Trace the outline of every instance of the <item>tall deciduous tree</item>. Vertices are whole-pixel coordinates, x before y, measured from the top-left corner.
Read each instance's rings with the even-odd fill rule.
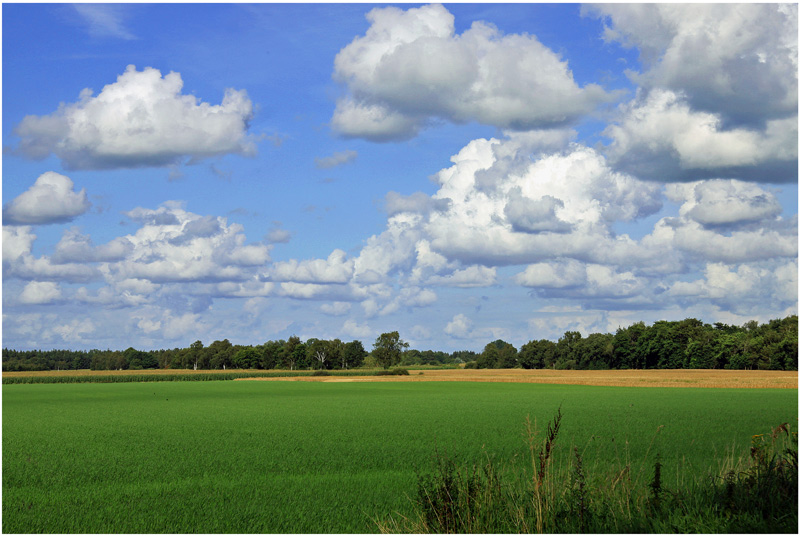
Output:
[[[203,357],[203,344],[199,339],[190,345],[189,350],[187,354],[188,360],[194,370],[197,370]]]
[[[613,356],[613,337],[609,334],[592,333],[587,338],[578,340],[576,347],[576,353],[578,361],[577,366],[580,369],[609,369]]]
[[[555,361],[555,356],[556,344],[550,340],[543,339],[539,340],[534,340],[527,343],[522,346],[518,354],[518,360],[520,365],[526,369],[540,369],[552,366]]]
[[[284,346],[285,351],[283,356],[284,366],[288,366],[290,370],[302,367],[305,363],[305,345],[297,335],[292,335]]]
[[[366,350],[365,350],[361,341],[355,340],[344,345],[344,348],[341,354],[342,365],[342,369],[353,368],[358,367],[362,365],[367,354]]]
[[[400,339],[399,332],[395,331],[381,334],[376,340],[374,344],[372,353],[376,360],[377,364],[385,369],[400,362],[402,351],[409,346],[406,342]]]
[[[567,331],[558,341],[556,345],[556,360],[555,369],[573,369],[577,366],[579,359],[578,352],[578,343],[582,337],[579,331]]]
[[[209,364],[211,367],[216,369],[221,368],[225,369],[232,364],[232,358],[235,352],[233,346],[228,339],[214,341],[206,350],[209,356]]]
[[[266,369],[271,369],[278,368],[284,362],[285,344],[286,342],[282,340],[276,341],[269,341],[260,346],[262,349],[261,368]]]
[[[306,354],[309,361],[313,364],[316,369],[328,369],[331,365],[331,356],[333,353],[332,342],[313,338],[306,341]]]
[[[262,356],[260,349],[248,346],[238,349],[231,359],[233,367],[241,369],[259,369]]]
[[[486,345],[483,351],[476,360],[478,368],[513,368],[517,363],[517,349],[511,344],[502,340],[498,339]]]
[[[336,338],[329,341],[328,349],[329,351],[329,357],[328,357],[331,368],[338,367],[343,364],[342,356],[344,352],[344,347],[345,345],[340,339]]]

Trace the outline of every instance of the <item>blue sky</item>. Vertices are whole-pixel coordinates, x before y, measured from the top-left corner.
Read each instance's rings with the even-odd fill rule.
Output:
[[[226,338],[239,345],[289,337],[359,339],[368,347],[381,332],[397,330],[415,349],[477,350],[498,337],[518,346],[534,338],[556,339],[566,331],[610,332],[634,322],[695,317],[710,322],[764,321],[797,313],[797,5],[356,4],[3,4],[3,345],[12,348],[169,348]]]

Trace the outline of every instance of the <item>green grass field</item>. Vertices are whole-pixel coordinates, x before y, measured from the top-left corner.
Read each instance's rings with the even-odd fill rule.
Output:
[[[660,452],[665,483],[711,474],[732,445],[744,457],[754,436],[786,421],[797,430],[797,390],[624,388],[529,384],[445,382],[390,383],[226,382],[3,385],[2,530],[7,533],[343,533],[376,532],[374,521],[397,511],[405,511],[415,490],[416,472],[431,469],[435,449],[459,460],[476,461],[485,452],[500,461],[528,456],[524,433],[526,415],[543,428],[560,405],[564,419],[557,449],[568,459],[572,445],[580,447],[589,478],[632,462],[632,474],[651,472],[654,454]]]

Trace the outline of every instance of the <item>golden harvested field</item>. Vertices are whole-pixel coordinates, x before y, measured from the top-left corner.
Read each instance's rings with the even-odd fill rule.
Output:
[[[764,388],[798,388],[798,371],[696,370],[608,370],[600,371],[496,369],[492,370],[472,369],[420,370],[410,369],[410,375],[372,376],[354,377],[328,376],[266,377],[240,380],[330,382],[405,382],[438,381],[508,382],[610,386],[661,387],[681,387]],[[126,370],[118,371],[98,370],[22,372],[3,372],[2,377],[101,375],[153,375],[223,373],[221,370]],[[227,370],[232,372],[241,370]]]
[[[278,381],[351,382],[397,382],[444,381],[505,382],[585,385],[603,386],[713,388],[798,388],[798,371],[694,370],[606,370],[602,371],[497,369],[493,370],[464,369],[452,370],[410,370],[409,376],[319,377],[293,377],[246,379],[241,380]]]

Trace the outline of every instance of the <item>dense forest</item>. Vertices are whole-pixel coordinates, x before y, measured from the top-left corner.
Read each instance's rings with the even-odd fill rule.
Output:
[[[341,369],[420,365],[463,365],[472,368],[635,369],[675,369],[690,368],[713,369],[759,369],[798,370],[798,317],[794,315],[760,324],[753,320],[739,327],[716,322],[712,325],[691,318],[680,321],[659,321],[649,326],[642,322],[617,330],[615,334],[594,333],[585,338],[577,331],[568,331],[556,342],[544,339],[529,341],[518,350],[512,344],[499,340],[488,343],[480,353],[465,350],[449,353],[440,351],[408,349],[397,332],[382,334],[368,353],[361,341],[309,339],[304,342],[297,336],[253,346],[232,345],[227,339],[204,346],[199,340],[184,348],[144,351],[134,349],[74,351],[67,350],[25,351],[2,349],[2,367],[4,371],[67,370],[87,369],[102,370],[133,369]]]

